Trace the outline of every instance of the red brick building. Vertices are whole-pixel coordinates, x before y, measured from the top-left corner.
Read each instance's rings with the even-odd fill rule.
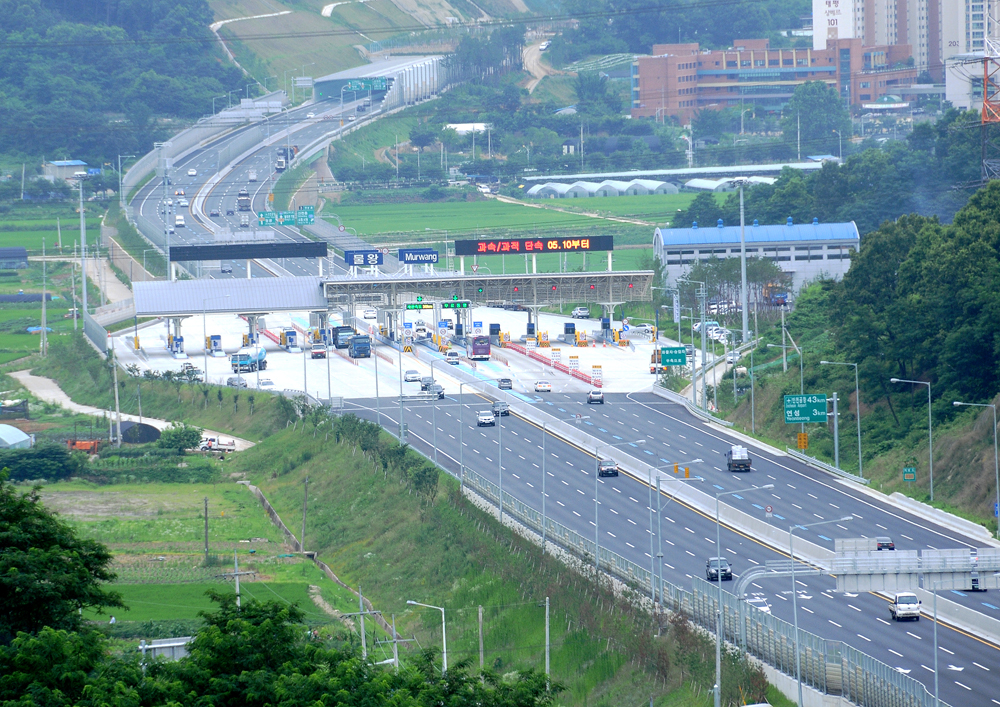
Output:
[[[653,45],[652,55],[638,58],[632,65],[632,118],[677,116],[685,124],[698,110],[706,108],[721,109],[742,104],[777,111],[785,105],[798,85],[810,81],[823,81],[837,89],[852,105],[873,101],[915,81],[919,69],[906,64],[911,55],[909,45],[874,46],[864,47],[861,39],[840,39],[827,41],[827,49],[770,49],[768,39],[735,40],[733,48],[725,50],[701,50],[698,44]]]

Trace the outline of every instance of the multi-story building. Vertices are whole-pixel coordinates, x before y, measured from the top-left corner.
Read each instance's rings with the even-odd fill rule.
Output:
[[[985,51],[986,39],[999,37],[997,23],[1000,0],[813,0],[813,49],[823,50],[829,41],[841,39],[861,39],[865,45],[908,45],[912,47],[915,65],[921,70],[928,70],[936,82],[944,81],[944,65],[952,56]]]
[[[859,38],[829,39],[825,49],[770,49],[768,39],[735,40],[732,48],[724,50],[701,50],[698,44],[653,45],[652,56],[640,57],[632,65],[632,117],[676,116],[686,124],[699,109],[754,105],[770,110],[779,110],[785,105],[797,86],[808,81],[823,81],[837,89],[845,99],[854,104],[874,101],[898,87],[915,82],[918,70],[906,64],[911,52],[909,45],[885,45],[865,46]]]

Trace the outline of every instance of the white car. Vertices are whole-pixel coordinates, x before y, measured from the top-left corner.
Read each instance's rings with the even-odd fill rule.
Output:
[[[726,362],[730,364],[734,364],[738,362],[742,355],[737,352],[731,351],[726,354]]]
[[[196,177],[197,175],[197,170],[193,168],[192,168],[188,170],[187,175],[187,176],[192,177]]]
[[[166,201],[166,205],[169,207],[172,207],[174,203],[173,199],[168,198]]]
[[[630,325],[630,330],[635,333],[652,334],[654,328],[653,325],[646,323],[642,323],[638,324]]]
[[[534,389],[535,392],[552,392],[552,386],[550,382],[542,380],[535,382]]]
[[[268,378],[261,378],[257,386],[260,389],[265,390],[269,390],[274,388],[274,384],[272,380]]]
[[[309,113],[308,113],[306,117],[310,119],[315,117],[315,113],[311,112]]]
[[[590,317],[590,312],[588,308],[580,306],[573,309],[571,315],[572,318],[579,318],[586,319]]]
[[[492,411],[489,410],[485,411],[480,411],[477,416],[477,426],[495,426],[496,422],[496,418]]]
[[[413,369],[409,369],[404,374],[404,382],[419,382],[421,379],[421,375],[419,371]]]
[[[363,318],[367,320],[377,319],[377,310],[374,308],[366,308],[363,312]]]
[[[445,354],[445,359],[448,364],[455,365],[459,365],[460,361],[460,354],[458,351],[450,350]]]
[[[178,206],[183,207],[187,207],[189,206],[189,202],[186,198],[182,198],[178,200]]]

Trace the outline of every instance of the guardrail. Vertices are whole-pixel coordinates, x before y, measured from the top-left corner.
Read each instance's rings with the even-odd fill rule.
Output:
[[[565,364],[555,362],[548,358],[534,351],[530,351],[524,346],[511,342],[505,342],[503,348],[511,350],[526,356],[531,359],[553,368],[585,382],[592,387],[598,388],[602,388],[602,382],[577,370],[572,370]]]
[[[657,384],[652,387],[653,394],[671,401],[677,403],[684,405],[690,413],[708,422],[713,422],[728,427],[733,427],[734,423],[723,419],[717,418],[695,406],[688,398]]]
[[[831,473],[853,481],[867,485],[870,484],[870,480],[842,470],[815,458],[804,454],[796,450],[786,447],[786,452],[791,456],[805,463],[822,469]]]

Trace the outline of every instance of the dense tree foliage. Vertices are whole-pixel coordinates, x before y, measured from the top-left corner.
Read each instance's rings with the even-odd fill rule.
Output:
[[[66,447],[51,443],[42,442],[29,449],[0,450],[0,469],[7,469],[10,479],[14,481],[37,480],[45,480],[52,481],[79,475],[85,466],[82,455],[72,455]]]
[[[809,154],[826,154],[841,155],[844,143],[849,141],[852,134],[851,119],[844,101],[838,93],[837,89],[819,81],[810,81],[796,87],[783,112],[781,127],[785,140],[807,145]]]
[[[117,593],[105,589],[102,583],[115,578],[108,568],[112,558],[107,548],[96,541],[78,538],[71,528],[56,517],[42,505],[36,488],[22,494],[9,482],[5,471],[0,471],[0,644],[8,643],[18,632],[36,633],[44,626],[74,631],[80,624],[80,608],[122,606],[122,600]],[[5,672],[0,666],[0,676]]]
[[[82,3],[69,0],[0,0],[0,13],[6,19],[0,29],[0,121],[6,127],[0,134],[0,151],[49,158],[81,158],[97,166],[121,153],[145,153],[161,131],[153,117],[196,118],[211,112],[211,98],[245,86],[240,70],[223,60],[208,28],[213,16],[206,0],[94,0]]]

